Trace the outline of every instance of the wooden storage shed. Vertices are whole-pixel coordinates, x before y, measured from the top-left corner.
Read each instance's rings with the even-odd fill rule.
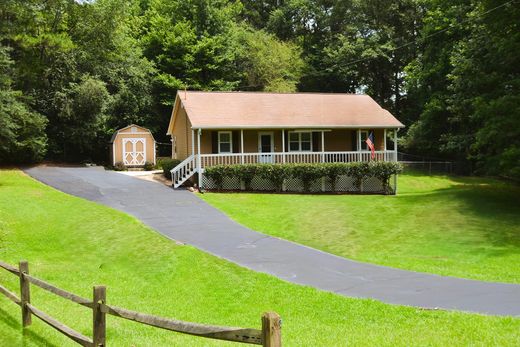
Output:
[[[111,150],[112,166],[120,162],[129,167],[137,167],[144,166],[146,162],[152,162],[155,166],[156,162],[156,147],[155,140],[149,129],[133,124],[116,131],[111,138]]]

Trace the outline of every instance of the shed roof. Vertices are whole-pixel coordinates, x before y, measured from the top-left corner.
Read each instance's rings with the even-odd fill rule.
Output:
[[[141,131],[147,132],[151,135],[155,142],[153,135],[150,130],[144,127],[135,124],[131,124],[127,126],[119,129],[114,132],[111,138],[110,143],[113,143],[116,137],[120,132],[129,128],[134,127],[141,129]]]
[[[368,95],[332,93],[277,93],[255,92],[216,92],[178,91],[176,100],[186,111],[193,128],[211,129],[224,128],[309,128],[357,127],[394,128],[405,127],[391,113],[381,107]],[[173,118],[176,112],[174,106],[174,112],[169,126],[173,126]]]

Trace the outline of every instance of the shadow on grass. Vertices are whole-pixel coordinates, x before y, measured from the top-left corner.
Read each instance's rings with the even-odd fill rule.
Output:
[[[422,192],[405,193],[398,199],[405,205],[413,206],[418,204],[427,207],[430,202],[437,204],[442,203],[463,215],[475,219],[480,219],[484,225],[491,225],[483,234],[492,246],[503,247],[515,247],[520,253],[520,187],[497,180],[485,178],[442,176],[436,176],[448,178],[456,184],[451,186]]]
[[[53,344],[45,338],[34,332],[28,329],[23,329],[20,322],[21,318],[21,312],[19,319],[15,319],[11,314],[0,307],[0,322],[13,329],[19,332],[22,337],[21,339],[23,346],[28,345],[32,345],[54,347],[58,347],[58,345]]]

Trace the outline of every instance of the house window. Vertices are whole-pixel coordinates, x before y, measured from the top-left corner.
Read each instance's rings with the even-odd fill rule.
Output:
[[[368,137],[368,133],[370,133],[366,130],[360,130],[359,133],[359,147],[358,147],[361,151],[365,151],[369,150],[367,145],[366,141]]]
[[[219,131],[218,134],[218,145],[219,153],[232,153],[232,133],[229,131]]]
[[[312,151],[312,133],[310,132],[289,132],[289,151]]]

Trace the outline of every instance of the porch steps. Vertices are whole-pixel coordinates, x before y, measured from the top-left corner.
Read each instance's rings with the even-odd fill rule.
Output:
[[[196,173],[197,173],[196,158],[194,155],[191,155],[174,168],[171,170],[172,184],[173,188],[178,188]]]

